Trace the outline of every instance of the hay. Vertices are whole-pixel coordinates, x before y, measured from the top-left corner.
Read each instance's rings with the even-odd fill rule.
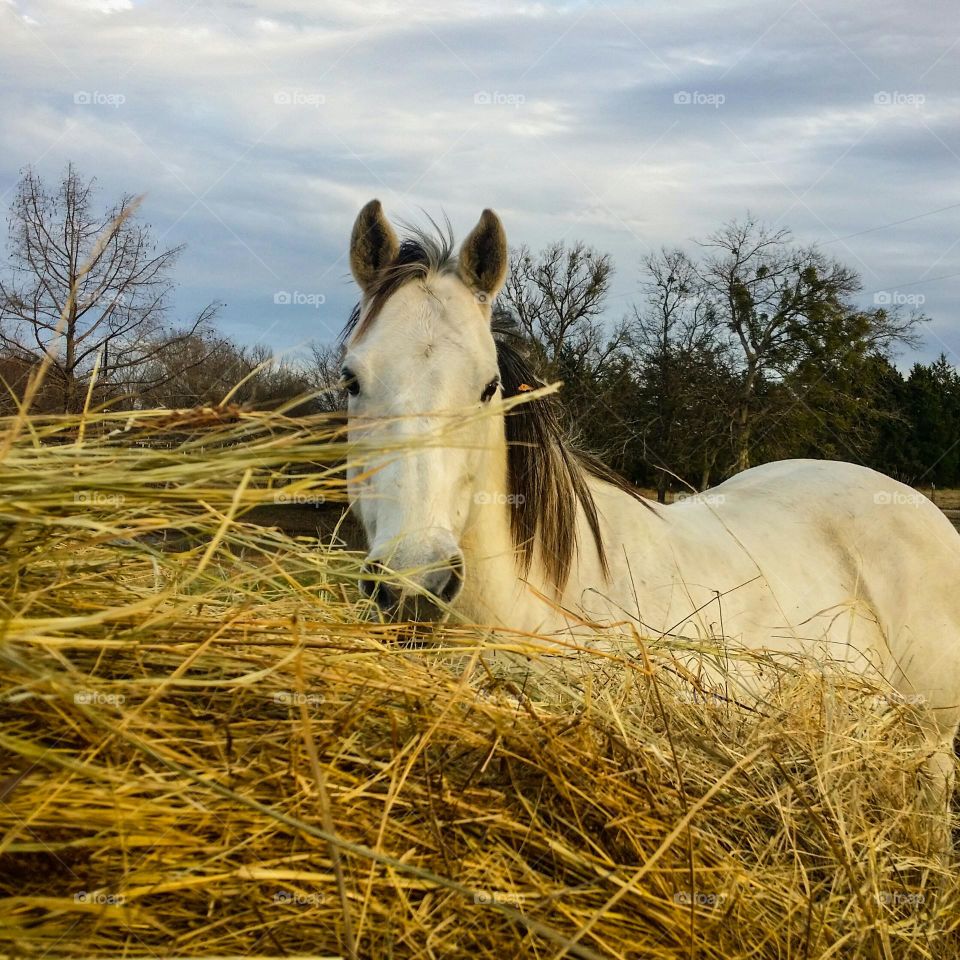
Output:
[[[776,700],[757,706],[702,692],[685,680],[671,645],[627,636],[618,653],[571,648],[521,657],[525,641],[455,625],[411,639],[410,627],[374,623],[353,589],[360,558],[336,546],[244,523],[245,511],[266,503],[345,499],[337,462],[346,452],[331,422],[219,409],[90,416],[28,420],[0,463],[4,638],[0,648],[0,948],[10,956],[480,958],[948,958],[960,956],[960,882],[926,851],[927,823],[911,806],[921,754],[911,738],[910,707],[886,702],[882,691],[801,668],[783,673]],[[193,546],[174,554],[161,549],[171,530]]]

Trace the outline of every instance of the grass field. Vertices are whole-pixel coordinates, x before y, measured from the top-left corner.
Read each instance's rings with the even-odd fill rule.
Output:
[[[928,825],[913,804],[920,755],[911,737],[912,708],[880,689],[803,666],[781,673],[777,694],[764,703],[742,704],[722,690],[702,690],[679,662],[691,649],[622,630],[613,649],[551,644],[455,624],[436,630],[378,623],[354,591],[361,556],[244,521],[246,511],[309,498],[343,502],[343,481],[331,465],[345,452],[324,423],[230,410],[176,415],[160,412],[23,423],[0,457],[4,632],[0,661],[0,955],[85,957],[630,958],[960,958],[960,879],[927,850]],[[163,550],[160,533],[173,530],[184,537],[179,552]]]

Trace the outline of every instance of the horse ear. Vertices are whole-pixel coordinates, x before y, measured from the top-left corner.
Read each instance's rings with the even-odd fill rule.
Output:
[[[366,293],[381,270],[395,259],[399,251],[399,243],[395,233],[384,215],[381,203],[378,199],[373,199],[362,208],[353,227],[350,244],[350,264],[353,275],[362,290]]]
[[[476,294],[483,297],[485,302],[490,303],[499,292],[505,281],[508,269],[508,248],[506,235],[500,219],[492,210],[485,208],[477,224],[462,244],[458,259],[460,279]]]

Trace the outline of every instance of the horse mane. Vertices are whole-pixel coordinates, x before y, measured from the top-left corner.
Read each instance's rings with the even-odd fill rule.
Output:
[[[578,505],[582,508],[594,541],[604,576],[608,577],[609,565],[596,504],[587,481],[591,477],[610,483],[645,505],[646,501],[630,483],[589,454],[576,448],[563,426],[557,394],[548,394],[517,405],[506,414],[507,470],[511,533],[522,577],[529,573],[537,544],[543,569],[559,593],[563,590],[579,547],[576,522]],[[363,299],[353,310],[338,340],[341,346],[368,331],[387,299],[400,287],[414,279],[455,272],[457,264],[449,221],[444,232],[434,221],[436,235],[415,229],[402,241],[396,259],[381,271]],[[513,314],[501,304],[493,305],[492,326],[504,399],[517,396],[545,383],[530,366],[525,341]]]

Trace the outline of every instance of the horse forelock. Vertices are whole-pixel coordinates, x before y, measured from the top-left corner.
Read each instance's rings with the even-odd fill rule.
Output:
[[[443,227],[431,220],[432,231],[407,225],[408,235],[402,239],[396,258],[380,270],[362,299],[354,308],[339,337],[341,347],[349,340],[358,341],[368,332],[390,297],[409,282],[428,279],[432,275],[443,275],[455,272],[457,267],[452,229],[448,220]]]

